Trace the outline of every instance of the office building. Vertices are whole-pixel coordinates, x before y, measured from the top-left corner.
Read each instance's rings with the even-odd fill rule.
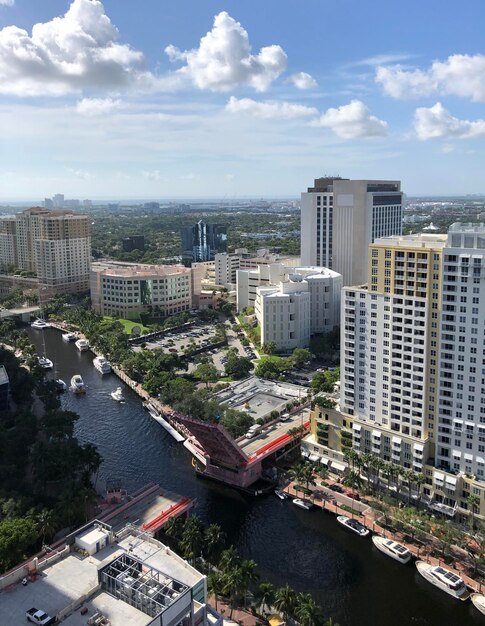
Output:
[[[191,262],[210,261],[214,260],[216,252],[227,252],[227,226],[218,224],[211,224],[200,221],[193,225],[184,226],[181,232],[182,244],[182,257],[184,262]]]
[[[133,319],[138,319],[141,313],[149,312],[155,315],[168,316],[188,310],[192,307],[192,284],[191,269],[180,265],[146,265],[114,262],[100,263],[92,263],[91,271],[90,288],[93,309],[102,315],[108,315],[120,318]]]
[[[367,286],[347,287],[342,290],[340,403],[335,409],[313,412],[312,433],[305,445],[307,455],[342,465],[345,449],[352,448],[361,453],[369,453],[426,477],[421,492],[430,509],[463,521],[469,514],[468,495],[478,495],[477,514],[485,520],[485,347],[483,343],[483,321],[485,317],[485,225],[453,224],[447,235],[425,234],[378,239],[369,249]]]
[[[236,284],[236,277],[237,271],[240,267],[241,256],[235,253],[226,253],[219,253],[215,254],[215,284],[227,287],[232,286]]]
[[[362,285],[366,280],[367,252],[368,246],[378,238],[402,234],[402,195],[399,181],[367,180],[350,180],[337,177],[327,177],[314,180],[314,186],[301,195],[301,265],[328,267],[342,275],[344,285]]]
[[[13,265],[18,268],[35,273],[39,282],[39,286],[50,293],[73,293],[87,291],[89,287],[89,273],[91,246],[88,216],[76,214],[70,211],[51,210],[37,207],[24,210],[15,216],[0,220],[0,266]]]
[[[285,278],[285,267],[280,263],[266,264],[256,265],[256,269],[242,270],[237,270],[236,275],[236,285],[237,297],[236,304],[238,313],[249,307],[254,307],[257,293],[257,288],[261,286],[275,286]]]
[[[130,252],[134,250],[144,251],[145,247],[145,237],[142,235],[134,235],[122,239],[122,248],[124,252]]]

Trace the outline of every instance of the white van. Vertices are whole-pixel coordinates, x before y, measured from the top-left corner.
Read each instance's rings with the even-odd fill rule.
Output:
[[[251,439],[253,437],[258,433],[261,428],[262,427],[258,424],[253,424],[249,429],[245,436],[247,439]]]

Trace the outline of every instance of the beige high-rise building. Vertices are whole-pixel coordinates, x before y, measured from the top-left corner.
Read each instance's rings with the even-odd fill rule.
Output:
[[[383,180],[350,180],[337,177],[327,177],[314,180],[314,186],[301,195],[301,265],[328,267],[342,275],[344,285],[360,285],[366,281],[367,249],[377,238],[402,234],[402,195],[399,181]]]
[[[39,286],[45,288],[51,293],[73,293],[87,291],[89,287],[89,276],[91,245],[88,215],[80,215],[71,211],[53,210],[35,207],[25,210],[13,217],[0,220],[0,265],[12,264],[21,269],[34,272],[39,280]]]

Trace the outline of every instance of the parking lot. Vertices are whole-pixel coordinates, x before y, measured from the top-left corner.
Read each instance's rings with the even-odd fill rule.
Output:
[[[192,346],[197,349],[203,348],[209,346],[212,342],[209,340],[215,336],[215,324],[206,324],[200,325],[193,324],[189,327],[182,329],[169,331],[164,334],[164,336],[146,343],[146,348],[154,350],[158,349],[162,349],[167,352],[177,353],[181,354],[188,346]]]

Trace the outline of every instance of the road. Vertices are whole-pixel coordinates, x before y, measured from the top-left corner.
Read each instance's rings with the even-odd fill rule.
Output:
[[[290,420],[284,422],[279,421],[266,428],[258,435],[250,439],[245,438],[239,441],[238,444],[248,456],[250,455],[272,441],[285,434],[292,428],[299,426],[309,420],[310,409],[306,408],[291,416]]]

